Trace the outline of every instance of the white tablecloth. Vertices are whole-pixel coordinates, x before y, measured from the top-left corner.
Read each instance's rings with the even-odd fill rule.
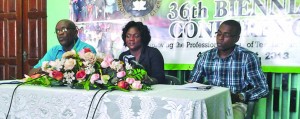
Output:
[[[232,118],[232,109],[229,90],[227,88],[217,87],[212,87],[212,89],[205,91],[177,90],[175,85],[152,85],[153,90],[147,91],[133,91],[129,92],[115,91],[109,92],[104,95],[96,111],[95,118],[98,119],[225,119]],[[88,112],[89,106],[93,96],[97,90],[92,90],[88,91],[79,89],[71,89],[68,87],[46,87],[22,85],[17,89],[15,93],[9,118],[14,119],[85,119]],[[0,119],[4,119],[6,116],[10,102],[13,90],[17,86],[12,84],[0,85]],[[98,101],[101,96],[106,90],[103,90],[98,93],[93,101],[93,105],[89,113],[89,119],[91,119],[96,107]]]

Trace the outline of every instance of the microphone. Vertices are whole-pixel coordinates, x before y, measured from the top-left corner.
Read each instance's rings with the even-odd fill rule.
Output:
[[[0,85],[3,84],[19,84],[24,82],[17,80],[8,80],[6,81],[0,81]]]
[[[144,69],[144,68],[141,64],[136,61],[134,56],[132,55],[124,55],[123,57],[123,61],[126,63],[128,63],[134,67],[135,68],[140,68]]]

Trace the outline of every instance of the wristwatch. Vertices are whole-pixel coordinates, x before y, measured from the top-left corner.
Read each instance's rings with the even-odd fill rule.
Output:
[[[245,101],[245,97],[244,94],[240,93],[238,93],[239,100],[241,101]]]

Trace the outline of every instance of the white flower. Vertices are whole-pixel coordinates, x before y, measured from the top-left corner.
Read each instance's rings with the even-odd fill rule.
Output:
[[[70,59],[66,59],[65,63],[64,64],[64,69],[67,70],[72,70],[76,64],[76,60],[71,58]]]
[[[107,54],[104,58],[103,60],[109,63],[110,65],[113,60],[114,62],[114,59],[112,55],[111,54]]]
[[[123,62],[121,61],[113,61],[111,65],[110,66],[111,68],[117,71],[118,71],[122,70],[123,66]]]
[[[91,63],[88,61],[84,61],[81,63],[85,66],[87,66]]]
[[[95,54],[91,52],[86,52],[88,53],[84,53],[81,57],[83,59],[86,61],[87,61],[92,64],[93,64],[97,61],[96,60]]]
[[[108,75],[102,75],[101,78],[101,80],[103,84],[107,84],[109,79],[110,79],[110,76]]]
[[[101,67],[104,68],[110,67],[109,66],[110,64],[108,62],[104,61],[101,62]]]
[[[86,68],[85,69],[86,74],[91,74],[95,72],[95,70],[93,66],[94,65],[88,64]]]
[[[25,78],[29,78],[31,77],[25,74],[24,75]]]
[[[63,60],[57,59],[54,61],[50,61],[49,64],[52,68],[53,69],[57,69],[55,70],[60,71],[61,70],[65,60],[61,59]]]
[[[99,59],[97,58],[101,59],[104,59],[105,55],[105,53],[100,52],[96,54],[96,58]]]
[[[24,75],[25,78],[22,79],[24,82],[30,78],[31,77],[25,74]]]
[[[70,58],[75,56],[76,52],[75,50],[73,50],[65,52],[62,56],[62,58]]]
[[[131,65],[130,64],[126,62],[125,66],[126,70],[128,70],[133,69]]]
[[[50,61],[49,64],[51,67],[56,67],[57,66],[57,62],[55,61]],[[59,60],[58,58],[57,60]]]
[[[42,71],[48,72],[47,71],[49,67],[49,61],[44,61],[43,63],[42,61],[42,66],[41,67]]]
[[[74,80],[75,80],[74,72],[65,72],[64,75],[64,77],[68,84],[69,82],[69,84]]]

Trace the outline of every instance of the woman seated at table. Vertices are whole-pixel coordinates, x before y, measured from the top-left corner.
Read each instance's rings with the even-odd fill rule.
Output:
[[[122,38],[124,42],[124,46],[126,46],[130,49],[120,54],[119,59],[123,61],[123,57],[127,55],[133,55],[138,63],[142,65],[147,72],[148,76],[147,80],[144,82],[150,84],[155,84],[157,83],[162,84],[166,84],[164,69],[164,60],[162,55],[158,49],[151,47],[148,46],[149,43],[151,39],[150,32],[147,26],[145,25],[141,22],[129,21],[122,30]]]

